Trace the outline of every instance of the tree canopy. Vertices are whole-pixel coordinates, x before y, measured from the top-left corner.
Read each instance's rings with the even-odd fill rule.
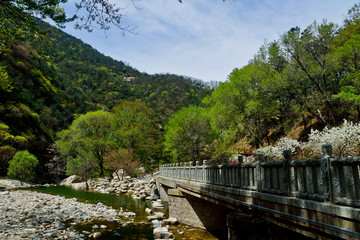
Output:
[[[164,143],[165,147],[165,151],[168,151],[172,158],[176,161],[180,162],[195,161],[204,159],[207,157],[211,156],[211,147],[210,145],[214,139],[215,135],[211,127],[209,120],[206,115],[205,109],[197,106],[190,106],[186,108],[183,108],[171,117],[165,127],[166,134]]]
[[[26,181],[30,181],[34,180],[35,176],[35,168],[38,164],[38,160],[35,156],[31,154],[26,150],[24,151],[20,151],[16,153],[9,163],[8,173],[7,175],[12,178],[15,178],[21,180],[21,183]]]
[[[61,154],[67,158],[68,166],[76,172],[80,168],[90,168],[95,171],[101,176],[105,176],[105,167],[104,158],[106,155],[116,144],[113,137],[113,132],[115,128],[113,116],[109,113],[104,111],[97,111],[95,112],[89,112],[80,116],[74,120],[69,129],[61,131],[59,134],[59,140],[57,141],[57,145]]]

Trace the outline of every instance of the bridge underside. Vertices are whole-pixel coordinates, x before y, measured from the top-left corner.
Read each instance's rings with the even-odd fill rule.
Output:
[[[285,230],[281,231],[283,235],[279,236],[272,224],[291,230],[305,236],[317,239],[331,239],[335,238],[350,239],[360,239],[360,209],[302,199],[279,196],[247,190],[238,189],[229,187],[177,179],[176,180],[161,176],[157,180],[158,189],[163,200],[169,201],[169,212],[170,216],[177,217],[182,223],[204,228],[214,233],[220,238],[227,238],[226,234],[231,239],[242,239],[246,238],[246,231],[255,232],[259,235],[259,239],[266,239],[266,235],[271,231],[281,239],[286,239],[287,234]],[[289,239],[293,239],[292,235]]]

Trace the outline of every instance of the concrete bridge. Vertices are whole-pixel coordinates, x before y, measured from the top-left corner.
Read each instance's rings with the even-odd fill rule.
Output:
[[[173,164],[161,165],[157,185],[162,199],[169,202],[169,216],[177,218],[182,223],[207,229],[221,239],[265,239],[272,233],[271,239],[294,239],[294,235],[299,239],[309,238],[320,239],[360,239],[360,157],[333,158],[331,145],[323,145],[323,158],[310,160],[291,160],[291,151],[284,151],[284,160],[280,162],[263,162],[263,155],[257,155],[257,163],[241,163],[243,158],[239,157],[239,163],[231,165],[225,159],[223,164],[218,165],[215,159],[211,165],[206,165],[206,161],[197,162],[195,166],[190,163]]]

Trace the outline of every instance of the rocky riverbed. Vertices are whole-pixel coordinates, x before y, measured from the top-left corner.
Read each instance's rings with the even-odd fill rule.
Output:
[[[96,220],[104,220],[112,222],[117,222],[121,224],[124,222],[121,218],[121,212],[106,206],[101,203],[95,204],[89,204],[78,202],[75,198],[69,199],[63,197],[31,191],[19,190],[5,191],[0,192],[0,239],[40,239],[85,239],[86,235],[91,237],[96,238],[101,236],[101,232],[85,233],[78,233],[71,225],[79,224]],[[65,222],[69,223],[70,227],[65,227]]]
[[[32,191],[22,190],[7,190],[19,187],[28,187],[33,185],[27,184],[21,185],[19,181],[7,179],[0,179],[0,212],[0,239],[90,239],[101,239],[102,232],[106,231],[107,225],[102,225],[98,226],[95,222],[107,222],[125,226],[133,223],[133,220],[136,214],[131,212],[125,212],[121,209],[114,209],[101,203],[95,204],[83,203],[74,198],[70,198]],[[123,180],[110,182],[105,179],[101,179],[90,182],[91,190],[103,193],[126,194],[135,199],[145,199],[156,198],[154,191],[154,181],[152,178],[142,179],[134,179],[126,178]],[[152,208],[146,209],[147,219],[153,226],[155,239],[171,239],[173,235],[169,230],[169,225],[178,223],[176,219],[166,219],[163,213],[159,211],[163,206],[160,199],[153,200]],[[85,231],[79,232],[75,230],[74,225],[93,224],[92,231]],[[84,183],[70,183],[76,187]]]
[[[169,225],[174,225],[178,223],[176,218],[171,218],[165,219],[165,215],[158,210],[163,209],[163,205],[157,191],[154,178],[150,176],[141,179],[137,178],[133,178],[126,176],[120,179],[114,176],[114,179],[101,179],[101,178],[89,181],[88,183],[82,182],[80,178],[76,176],[70,176],[61,183],[61,185],[70,186],[75,189],[80,190],[84,190],[87,186],[91,191],[108,194],[123,194],[138,200],[147,200],[152,201],[152,209],[147,208],[145,211],[148,215],[147,220],[152,223],[154,236],[155,239],[173,239],[173,234],[169,230]]]

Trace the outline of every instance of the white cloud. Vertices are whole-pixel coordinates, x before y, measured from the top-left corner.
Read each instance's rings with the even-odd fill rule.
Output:
[[[137,69],[150,73],[156,73],[167,72],[189,76],[208,81],[213,80],[224,81],[235,67],[242,67],[253,57],[265,40],[271,41],[278,39],[280,35],[295,26],[305,27],[315,20],[320,21],[325,18],[341,25],[348,9],[357,1],[316,0],[304,0],[300,1],[290,0],[285,1],[275,0],[236,0],[224,3],[220,0],[183,0],[182,5],[176,0],[143,0],[136,3],[142,10],[137,10],[130,5],[126,10],[128,15],[124,19],[124,25],[137,26],[138,35],[127,34],[124,38],[114,27],[108,34],[108,39],[101,30],[90,33],[82,31],[75,31],[70,27],[65,30],[88,43],[103,53],[116,59],[128,62]]]

